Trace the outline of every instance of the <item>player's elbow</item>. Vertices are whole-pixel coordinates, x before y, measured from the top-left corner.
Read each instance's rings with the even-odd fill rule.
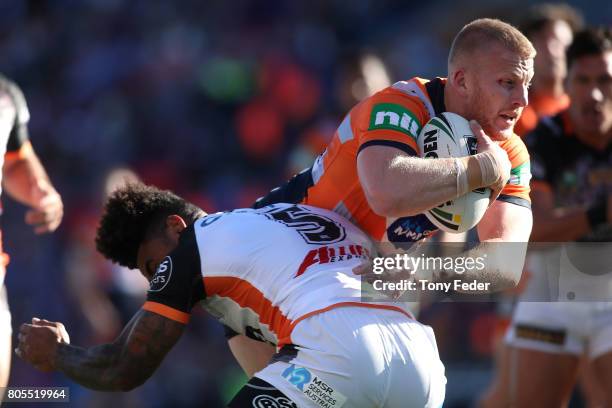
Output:
[[[369,205],[373,212],[380,216],[387,217],[399,216],[398,211],[399,206],[397,200],[393,196],[382,189],[375,189],[369,192],[366,196]]]
[[[401,196],[398,196],[396,189],[389,188],[382,183],[380,185],[372,186],[366,190],[364,189],[368,204],[375,214],[385,217],[403,217],[416,215],[422,212],[423,209],[410,206]]]
[[[379,191],[379,189],[372,189],[366,194],[366,198],[370,207],[376,214],[384,217],[391,216],[394,211],[396,206],[392,198],[386,195],[384,191]]]
[[[131,368],[125,365],[119,368],[113,376],[118,380],[116,380],[114,389],[118,391],[125,392],[131,391],[145,383],[150,378],[153,373],[147,366],[143,364],[137,368],[131,367]]]

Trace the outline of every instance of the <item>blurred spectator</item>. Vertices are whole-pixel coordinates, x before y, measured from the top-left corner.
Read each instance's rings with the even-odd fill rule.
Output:
[[[539,118],[553,115],[568,107],[569,99],[564,90],[564,82],[566,75],[566,66],[565,51],[572,41],[573,33],[581,29],[583,25],[583,20],[581,15],[577,10],[566,4],[542,4],[530,7],[519,23],[519,28],[532,42],[537,51],[534,63],[534,76],[529,94],[529,104],[524,110],[515,130],[517,134],[522,136],[535,128]]]

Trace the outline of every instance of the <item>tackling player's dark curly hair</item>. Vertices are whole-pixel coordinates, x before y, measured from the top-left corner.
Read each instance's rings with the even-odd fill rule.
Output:
[[[141,243],[155,234],[163,231],[166,217],[175,214],[181,216],[185,221],[189,225],[205,214],[200,208],[188,202],[169,191],[140,183],[132,183],[118,189],[111,194],[104,207],[104,211],[97,231],[96,244],[98,251],[107,258],[121,265],[131,268],[137,268],[137,252]]]

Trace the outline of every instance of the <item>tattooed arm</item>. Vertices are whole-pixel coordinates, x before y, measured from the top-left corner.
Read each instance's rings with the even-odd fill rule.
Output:
[[[157,314],[141,310],[132,319],[113,343],[86,348],[70,345],[67,334],[61,323],[33,320],[33,325],[23,324],[20,329],[19,344],[16,354],[39,369],[46,371],[56,370],[62,372],[79,384],[92,389],[106,391],[128,391],[144,383],[155,371],[167,353],[180,338],[185,325]]]

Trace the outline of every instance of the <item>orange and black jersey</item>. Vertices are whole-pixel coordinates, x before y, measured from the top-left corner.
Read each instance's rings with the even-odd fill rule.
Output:
[[[598,151],[583,143],[575,136],[567,110],[555,116],[542,119],[534,131],[526,136],[525,140],[530,152],[533,177],[532,186],[535,191],[542,190],[552,192],[554,199],[555,207],[585,206],[591,207],[601,200],[607,200],[608,195],[612,194],[612,144],[602,151]],[[608,225],[602,225],[590,234],[582,238],[582,240],[612,241],[612,227]]]
[[[300,173],[283,186],[272,191],[257,202],[256,207],[276,202],[297,202],[333,210],[351,220],[377,241],[412,242],[425,238],[437,230],[424,214],[408,217],[384,217],[375,213],[369,206],[357,174],[357,157],[360,151],[370,146],[378,145],[394,147],[412,156],[419,155],[416,139],[423,126],[429,119],[446,110],[444,103],[444,87],[447,80],[440,78],[429,80],[414,78],[407,81],[401,81],[360,102],[344,118],[327,148],[315,161],[312,167]],[[499,144],[507,152],[512,165],[512,177],[497,199],[530,208],[529,187],[529,157],[526,147],[517,135]]]

